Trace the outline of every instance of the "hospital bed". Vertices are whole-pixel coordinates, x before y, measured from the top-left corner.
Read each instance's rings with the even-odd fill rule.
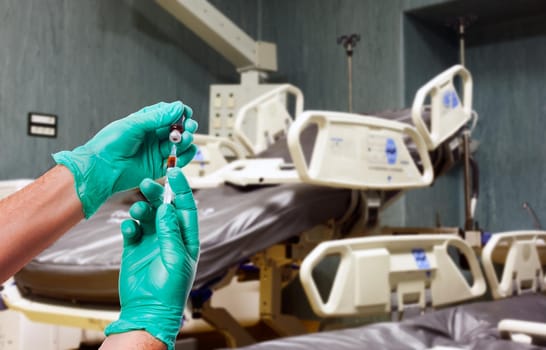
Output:
[[[223,180],[216,175],[210,175],[225,167],[228,163],[246,158],[252,158],[266,150],[281,137],[286,134],[293,120],[303,112],[304,99],[301,90],[290,84],[282,84],[280,85],[257,85],[256,89],[266,89],[263,93],[249,100],[238,109],[234,106],[230,106],[228,115],[232,116],[226,122],[230,137],[215,135],[206,135],[198,134],[194,135],[194,143],[198,149],[196,156],[183,170],[193,188],[203,188],[219,186]],[[220,117],[214,117],[211,121],[213,129],[221,127],[223,123]],[[211,99],[217,99],[216,94],[211,89]],[[290,109],[289,102],[291,97],[295,101]],[[221,107],[221,103],[212,102],[213,106],[217,104]],[[221,115],[216,109],[213,114]]]
[[[354,328],[275,340],[243,348],[247,350],[270,349],[360,349],[364,348],[387,349],[536,349],[546,345],[546,305],[544,267],[546,263],[546,231],[523,231],[494,234],[483,250],[481,257],[490,292],[495,301],[482,301],[453,306],[448,305],[478,298],[486,292],[486,283],[475,254],[467,242],[454,235],[417,235],[393,237],[369,237],[326,242],[322,243],[308,255],[301,267],[300,277],[314,311],[322,317],[346,316],[360,317],[371,314],[390,313],[396,321],[402,317],[402,322],[388,322]],[[328,295],[320,294],[313,277],[313,271],[323,259],[338,255],[339,265],[335,279]],[[467,260],[470,270],[464,277],[456,257],[449,247],[455,248]],[[410,318],[399,316],[413,309]]]
[[[412,111],[391,113],[393,120],[335,112],[309,111],[300,114],[291,124],[286,138],[281,135],[262,155],[275,158],[265,174],[256,170],[263,169],[262,159],[240,159],[202,176],[220,179],[215,188],[203,188],[194,193],[199,209],[202,250],[195,283],[182,333],[210,329],[211,324],[228,336],[231,345],[254,342],[241,326],[253,325],[260,319],[281,335],[302,333],[306,331],[295,318],[282,314],[280,307],[280,289],[297,275],[297,265],[312,248],[321,241],[363,232],[376,223],[378,211],[399,195],[403,189],[428,186],[433,180],[433,174],[442,172],[456,161],[459,151],[458,137],[471,116],[471,77],[463,67],[455,66],[437,76],[417,92]],[[15,284],[8,284],[1,295],[9,308],[23,312],[31,319],[99,330],[117,317],[117,282],[121,243],[118,224],[128,216],[127,210],[135,198],[136,193],[123,193],[114,197],[91,219],[81,223],[30,263],[15,276]],[[227,311],[216,303],[225,284],[238,291],[243,308],[231,297],[226,297],[233,308]],[[462,100],[456,93],[453,83],[454,76],[461,76],[464,83]],[[237,314],[237,309],[252,309],[247,300],[256,300],[254,314]],[[244,281],[258,273],[259,282],[240,282],[235,276]],[[427,95],[432,103],[428,109],[423,106]]]

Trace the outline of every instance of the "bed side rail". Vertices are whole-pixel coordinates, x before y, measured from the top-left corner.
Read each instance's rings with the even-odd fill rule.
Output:
[[[429,185],[433,179],[433,169],[425,143],[415,128],[407,124],[374,117],[339,112],[319,111],[306,111],[295,120],[288,133],[288,145],[293,162],[302,181],[315,184],[337,187],[345,187],[357,189],[391,189],[421,187]],[[305,158],[300,141],[300,134],[311,124],[318,125],[318,132],[309,165]],[[407,136],[415,143],[423,168],[421,173],[404,141]]]
[[[0,294],[3,302],[9,309],[23,313],[29,320],[37,322],[54,324],[58,325],[75,327],[92,330],[103,331],[107,325],[115,320],[119,317],[119,310],[107,307],[100,307],[96,308],[90,307],[79,307],[76,305],[65,303],[52,304],[44,301],[27,299],[20,292],[15,284],[8,280],[2,287]]]
[[[107,325],[119,318],[119,308],[106,305],[84,305],[37,298],[33,299],[22,294],[11,278],[3,284],[0,293],[0,301],[10,310],[22,313],[27,318],[32,321],[41,323],[81,328],[85,330],[93,330],[103,332]],[[201,319],[192,318],[191,308],[187,305],[184,313],[185,319],[184,326],[181,331],[186,333],[209,332],[213,330],[213,326]],[[258,312],[249,307],[242,311],[233,307],[229,311],[236,310],[237,321],[243,326],[250,326],[256,323],[259,317],[253,315]],[[254,283],[236,283],[237,292],[243,295],[246,301],[250,298],[258,299],[253,290],[257,288]],[[228,291],[220,291],[212,298],[217,298],[220,304],[226,300],[234,301]],[[240,298],[236,298],[236,305],[242,304]]]
[[[283,84],[255,98],[240,108],[236,115],[234,126],[234,136],[244,147],[248,153],[252,156],[265,150],[274,142],[276,137],[280,134],[285,134],[293,120],[302,113],[304,100],[303,94],[299,88],[289,84]],[[292,94],[295,98],[294,115],[292,118],[287,108],[287,96]]]
[[[498,327],[498,331],[503,339],[509,339],[517,342],[542,346],[546,345],[546,323],[534,322],[510,319],[506,319],[499,322]]]
[[[319,315],[323,317],[361,315],[376,313],[395,312],[403,313],[406,309],[417,306],[421,312],[430,306],[434,307],[459,302],[480,296],[486,291],[486,285],[478,261],[470,246],[455,234],[432,235],[378,236],[324,242],[317,246],[304,260],[301,267],[300,278],[313,310]],[[313,277],[313,270],[325,257],[339,254],[340,262],[328,299],[323,301]],[[454,247],[468,260],[474,284],[469,285],[461,271],[448,254],[448,247]]]
[[[412,119],[417,129],[425,141],[429,150],[433,150],[440,144],[456,132],[469,121],[472,115],[472,100],[473,82],[470,72],[461,65],[455,65],[435,77],[419,89],[415,96],[412,108]],[[430,129],[423,118],[423,113],[427,97],[430,97],[431,110],[430,121]],[[461,101],[454,84],[454,80],[458,75],[461,79],[462,85],[461,87],[463,96]]]
[[[195,134],[193,143],[197,146],[197,152],[195,156],[189,164],[182,168],[183,173],[189,178],[202,178],[214,172],[228,164],[231,161],[244,158],[244,150],[236,143],[226,138],[200,134]]]
[[[519,295],[526,292],[546,291],[546,282],[541,261],[541,252],[546,246],[546,231],[514,231],[510,232],[498,233],[493,235],[484,248],[482,252],[482,261],[485,273],[488,280],[492,295],[496,299],[509,297],[515,294]],[[495,263],[504,265],[500,281],[495,271]]]
[[[228,183],[242,187],[260,185],[273,185],[293,183],[299,183],[301,181],[296,171],[292,165],[286,164],[282,158],[259,158],[255,159],[242,159],[236,160],[211,173],[201,177],[188,177],[188,181],[192,189],[200,189],[217,187],[225,183]]]

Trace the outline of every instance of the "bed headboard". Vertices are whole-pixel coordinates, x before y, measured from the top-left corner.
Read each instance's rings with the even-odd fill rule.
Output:
[[[410,306],[416,306],[422,311],[430,306],[434,307],[463,301],[483,295],[486,289],[486,284],[476,256],[470,246],[458,236],[450,234],[418,235],[378,236],[331,241],[320,243],[303,261],[300,271],[300,278],[313,310],[319,315],[327,317],[338,316],[356,316],[376,313],[403,312]],[[338,254],[340,262],[328,299],[323,301],[313,277],[313,270],[325,257]],[[448,253],[448,247],[456,248],[468,261],[474,284],[469,284]]]
[[[230,161],[244,158],[244,152],[240,146],[234,142],[226,138],[200,134],[194,134],[193,144],[197,147],[197,152],[191,162],[182,168],[183,173],[189,178],[198,178],[206,176],[227,165]]]
[[[300,89],[290,84],[284,84],[274,88],[250,101],[240,108],[236,115],[234,123],[234,138],[239,141],[250,155],[253,156],[267,149],[275,140],[279,133],[285,134],[293,120],[303,111],[303,94]],[[291,116],[287,108],[287,97],[289,94],[295,97],[294,115]]]
[[[467,69],[460,65],[455,65],[433,78],[418,90],[415,96],[412,108],[412,116],[413,122],[419,132],[425,141],[429,150],[433,150],[440,144],[459,130],[464,125],[469,121],[472,115],[472,99],[473,83],[471,75]],[[430,97],[430,123],[427,123],[423,117],[423,113],[427,101],[427,97]],[[462,99],[458,94],[454,82],[455,77],[461,77],[461,83]]]

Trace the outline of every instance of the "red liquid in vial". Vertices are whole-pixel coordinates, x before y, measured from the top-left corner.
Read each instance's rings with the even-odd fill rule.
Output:
[[[170,155],[167,160],[167,168],[171,168],[176,166],[176,162],[177,160],[176,156],[172,156]]]

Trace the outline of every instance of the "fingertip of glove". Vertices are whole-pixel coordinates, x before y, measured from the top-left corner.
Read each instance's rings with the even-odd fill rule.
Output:
[[[180,142],[181,147],[178,147],[177,151],[178,153],[178,150],[182,150],[183,153],[184,151],[184,144],[187,147],[193,143],[194,137],[193,131],[187,130],[185,130],[182,134],[182,139],[181,144]]]
[[[169,180],[171,179],[175,179],[178,175],[180,172],[181,174],[181,169],[177,167],[172,167],[174,168],[168,168],[166,174]]]
[[[136,234],[137,230],[136,229],[136,224],[137,223],[132,220],[128,219],[123,221],[120,226],[120,230],[121,230],[123,236],[127,238],[133,238]]]
[[[192,119],[186,119],[184,127],[186,131],[187,131],[191,133],[195,133],[198,129],[198,122]]]
[[[180,183],[183,182],[184,185],[188,183],[180,168],[170,168],[168,169],[167,170],[167,175],[170,185],[171,183],[171,188],[173,185],[177,188],[180,187]]]
[[[144,187],[148,186],[155,181],[150,178],[144,178],[141,182],[139,186],[144,186]]]
[[[160,220],[164,218],[166,216],[171,214],[174,210],[173,206],[171,204],[167,203],[163,203],[158,207],[157,212],[157,216],[158,220]]]
[[[141,201],[134,203],[130,208],[129,213],[134,219],[141,220],[151,215],[151,208],[149,204],[148,203],[143,201]]]
[[[121,227],[122,232],[124,232],[128,229],[132,227],[132,220],[130,219],[125,219],[127,220],[123,220],[120,227]]]
[[[142,180],[139,186],[139,188],[141,191],[142,192],[146,192],[150,187],[154,185],[155,181],[149,178],[146,178]]]

